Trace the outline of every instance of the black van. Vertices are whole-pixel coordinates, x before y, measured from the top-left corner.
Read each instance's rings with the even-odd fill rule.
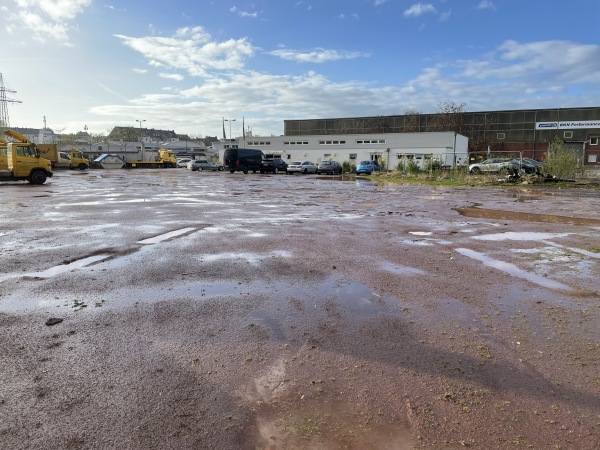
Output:
[[[224,165],[232,174],[236,171],[242,171],[246,174],[250,171],[256,172],[262,170],[262,162],[264,158],[264,155],[262,151],[257,149],[232,148],[230,149],[226,149],[224,153]]]

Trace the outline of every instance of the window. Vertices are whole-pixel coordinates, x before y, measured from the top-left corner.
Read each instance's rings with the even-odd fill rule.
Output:
[[[356,143],[359,144],[385,144],[386,141],[383,139],[372,139],[370,140],[357,140]]]
[[[598,145],[598,137],[593,137],[591,138],[590,139],[590,145]]]
[[[17,156],[21,156],[28,157],[35,156],[35,151],[34,153],[30,147],[31,146],[17,146],[16,152]]]
[[[342,145],[346,143],[346,141],[340,141],[328,140],[326,141],[319,141],[319,145]],[[308,142],[303,142],[303,144],[308,144]]]
[[[588,154],[588,162],[591,163],[596,163],[597,161],[597,155],[593,154],[594,155],[590,154],[589,156]]]
[[[573,132],[571,131],[565,131],[564,134],[564,138],[573,138]]]
[[[497,138],[498,140],[502,140],[505,139],[505,133],[497,133]]]
[[[349,157],[350,160],[356,160],[357,156],[357,154],[350,154]]]

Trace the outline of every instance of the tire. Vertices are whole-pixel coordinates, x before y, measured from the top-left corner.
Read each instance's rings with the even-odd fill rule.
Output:
[[[248,174],[249,171],[247,167],[244,167],[242,171],[243,171],[244,174]]]
[[[202,167],[198,167],[197,170],[199,172],[203,171],[203,168]]]
[[[219,166],[218,170],[221,171],[225,170],[224,169],[224,167],[223,166]]]
[[[309,173],[308,172],[308,169],[305,168],[303,172],[305,174]]]
[[[481,169],[478,167],[473,167],[475,168],[471,169],[471,173],[476,175],[481,174]]]
[[[47,178],[45,173],[41,171],[38,170],[30,174],[29,180],[30,184],[41,185],[45,183]]]
[[[235,173],[235,170],[231,170],[230,168],[230,172],[231,174]]]
[[[85,170],[89,168],[88,167],[86,164],[82,163],[80,163],[78,167],[80,171],[81,170]]]

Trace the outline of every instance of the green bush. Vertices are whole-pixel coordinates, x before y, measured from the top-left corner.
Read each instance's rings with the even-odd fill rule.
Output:
[[[559,137],[555,137],[551,144],[546,158],[544,162],[545,164],[543,171],[545,174],[549,174],[558,178],[573,178],[582,171],[582,164],[578,152],[572,149],[565,149],[563,141]]]
[[[356,170],[356,165],[348,161],[343,161],[342,164],[343,173],[354,173]]]

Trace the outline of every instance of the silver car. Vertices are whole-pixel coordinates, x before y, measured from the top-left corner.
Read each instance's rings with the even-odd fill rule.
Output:
[[[508,172],[512,170],[519,169],[518,165],[513,159],[509,158],[491,158],[478,163],[469,165],[469,173],[474,174],[489,173],[493,173]]]
[[[309,161],[293,161],[288,164],[288,166],[286,170],[287,174],[292,174],[297,172],[302,174],[313,173],[317,173],[317,165]]]
[[[199,159],[195,160],[192,160],[187,163],[187,169],[194,171],[201,171],[205,170],[220,171],[224,170],[223,166],[212,162],[206,159]]]

